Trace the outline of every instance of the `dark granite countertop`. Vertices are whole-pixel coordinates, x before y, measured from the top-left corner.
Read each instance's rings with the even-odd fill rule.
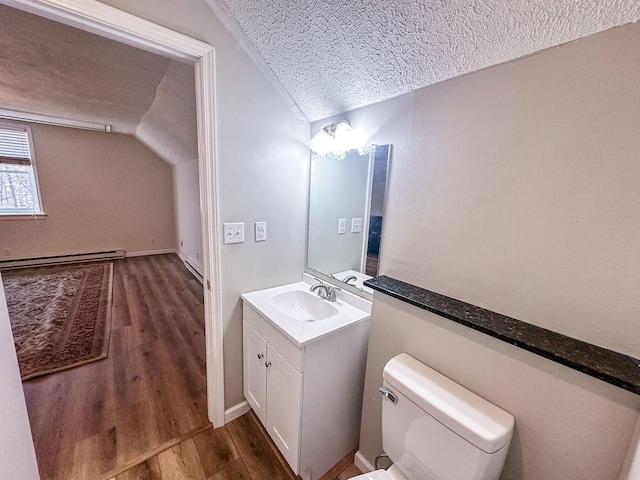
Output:
[[[364,282],[368,287],[486,334],[544,357],[634,393],[640,395],[640,360],[635,358],[582,341],[449,297],[385,276],[381,276]]]

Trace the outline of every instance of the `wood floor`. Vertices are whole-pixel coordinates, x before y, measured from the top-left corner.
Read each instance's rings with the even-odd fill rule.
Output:
[[[175,254],[123,259],[114,262],[113,315],[108,359],[24,382],[24,389],[42,480],[92,480],[108,478],[147,457],[151,453],[163,450],[177,439],[184,439],[208,426],[206,395],[204,322],[202,286],[184,267]]]
[[[204,327],[202,286],[173,254],[125,259],[114,261],[113,316],[108,359],[24,382],[25,396],[42,480],[297,480],[253,412],[248,413],[219,429],[213,429],[207,418]],[[324,476],[321,480],[344,480],[360,473],[352,463],[353,451]]]
[[[253,413],[249,412],[224,427],[216,429],[209,428],[202,432],[175,445],[111,479],[112,480],[238,480],[296,480],[300,478],[294,475]],[[352,463],[354,450],[320,480],[344,480],[361,473]]]

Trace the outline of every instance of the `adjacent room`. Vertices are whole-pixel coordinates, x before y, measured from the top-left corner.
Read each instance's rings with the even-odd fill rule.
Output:
[[[140,458],[210,425],[207,413],[201,243],[194,68],[190,66],[3,5],[0,9],[2,57],[0,107],[1,168],[0,183],[0,265],[41,477],[51,479],[92,479],[125,469]]]
[[[372,0],[347,2],[207,0],[137,2],[130,0],[0,0],[0,308],[0,424],[0,477],[21,480],[225,480],[640,480],[640,161],[640,3],[630,0],[397,2]]]

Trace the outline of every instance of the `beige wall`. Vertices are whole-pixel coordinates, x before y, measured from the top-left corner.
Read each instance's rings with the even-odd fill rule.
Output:
[[[47,216],[41,220],[0,220],[0,254],[3,258],[124,248],[128,252],[135,252],[175,248],[174,208],[171,167],[129,135],[111,134],[59,127],[31,124],[42,200]]]
[[[624,470],[625,476],[621,477],[625,480],[640,480],[640,418],[637,424],[635,437],[630,450]]]
[[[219,222],[245,222],[245,244],[222,245],[222,305],[224,321],[225,401],[227,409],[245,400],[242,390],[242,330],[240,293],[301,280],[304,267],[306,228],[307,179],[309,151],[305,144],[309,137],[309,124],[296,118],[266,78],[238,45],[204,0],[102,0],[102,2],[211,44],[216,50],[217,133],[219,162],[220,208]],[[268,240],[256,244],[253,239],[253,221],[267,221]]]
[[[640,356],[640,330],[637,324],[640,311],[640,209],[640,136],[637,129],[640,124],[640,24],[610,30],[539,54],[416,91],[393,100],[350,112],[343,116],[371,135],[372,142],[393,144],[389,192],[381,249],[381,273],[612,349]],[[378,294],[374,298],[360,449],[370,461],[380,452],[380,399],[377,392],[384,363],[397,352],[405,351],[516,415],[517,430],[502,479],[612,480],[620,474],[640,409],[640,397]],[[314,123],[313,132],[327,122]]]
[[[618,479],[634,434],[640,403],[638,396],[465,327],[383,295],[376,294],[373,310],[360,442],[360,451],[371,461],[381,450],[381,433],[380,429],[381,401],[379,392],[384,364],[398,353],[407,352],[424,363],[513,414],[516,420],[516,428],[501,480],[613,480]]]

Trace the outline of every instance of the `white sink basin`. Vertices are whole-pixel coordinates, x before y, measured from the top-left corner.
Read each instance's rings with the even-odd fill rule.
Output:
[[[274,296],[271,300],[274,306],[290,317],[298,321],[309,322],[323,320],[338,314],[338,310],[327,301],[320,298],[320,297],[309,292],[298,290],[294,290],[281,293]]]
[[[318,280],[304,273],[303,281],[242,294],[243,301],[292,341],[296,346],[301,347],[326,336],[335,333],[356,323],[370,320],[371,302],[343,290],[338,292],[337,302],[330,302],[319,297],[309,290]]]

